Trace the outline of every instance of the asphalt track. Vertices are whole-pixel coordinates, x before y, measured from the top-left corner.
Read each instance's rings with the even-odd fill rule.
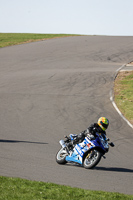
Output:
[[[40,181],[49,182],[87,189],[117,192],[128,194],[133,194],[133,131],[115,110],[110,100],[110,95],[116,70],[124,64],[133,60],[133,37],[83,36],[77,36],[43,41],[3,48],[0,49],[0,175],[4,176],[19,177],[27,179]],[[88,127],[91,123],[96,122],[100,116],[106,116],[110,121],[110,125],[108,129],[108,137],[115,143],[115,147],[110,149],[106,159],[102,159],[98,166],[92,170],[87,170],[80,166],[67,164],[63,166],[56,163],[55,156],[60,147],[58,141],[70,133],[78,133]]]

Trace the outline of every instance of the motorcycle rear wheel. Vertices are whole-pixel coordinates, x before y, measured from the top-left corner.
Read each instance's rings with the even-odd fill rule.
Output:
[[[67,162],[65,159],[67,155],[67,153],[65,149],[61,148],[56,155],[56,162],[59,164],[66,164]]]
[[[100,161],[102,156],[101,152],[97,151],[99,150],[94,149],[92,150],[90,150],[92,151],[88,153],[85,158],[83,162],[83,164],[84,168],[89,169],[91,169],[95,167]]]

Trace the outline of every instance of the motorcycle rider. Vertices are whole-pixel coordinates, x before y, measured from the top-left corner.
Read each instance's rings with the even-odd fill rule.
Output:
[[[106,134],[105,130],[107,129],[109,124],[109,120],[105,117],[100,117],[98,120],[98,122],[93,124],[85,130],[80,133],[79,134],[74,136],[73,140],[73,144],[79,143],[83,141],[86,136],[91,139],[95,138],[96,137],[96,133],[102,136],[105,141],[106,139]]]

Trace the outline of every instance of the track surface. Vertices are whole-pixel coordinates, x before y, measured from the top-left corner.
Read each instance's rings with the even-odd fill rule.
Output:
[[[112,88],[114,76],[117,69],[124,64],[133,60],[133,37],[115,37],[93,36],[81,36],[79,37],[71,37],[44,41],[9,47],[0,49],[0,175],[7,176],[20,177],[32,180],[37,180],[47,182],[52,182],[86,189],[118,192],[129,194],[133,194],[133,161],[132,157],[133,145],[133,131],[115,110],[110,101],[110,92]],[[59,165],[55,162],[55,156],[60,147],[58,141],[70,133],[78,133],[88,127],[91,123],[96,122],[100,116],[104,116],[108,117],[110,121],[110,125],[108,129],[108,137],[116,144],[115,149],[111,147],[106,159],[102,159],[98,166],[92,170],[87,170],[79,166],[67,164],[63,166]]]

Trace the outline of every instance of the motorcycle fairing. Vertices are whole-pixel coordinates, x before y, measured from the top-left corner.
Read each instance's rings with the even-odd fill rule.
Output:
[[[95,138],[95,140],[89,140],[89,138],[85,137],[85,140],[82,142],[78,144],[76,144],[73,150],[74,151],[70,153],[72,154],[66,156],[66,161],[69,162],[74,162],[78,163],[82,165],[83,161],[83,159],[84,153],[88,151],[89,150],[90,150],[96,146],[98,146],[102,149],[104,149],[104,148],[99,138]]]
[[[66,157],[66,161],[71,162],[75,162],[81,164],[82,164],[82,160],[80,156],[80,155],[77,154],[75,150],[72,154],[73,155],[67,155]]]
[[[82,143],[76,144],[76,147],[75,145],[74,150],[71,155],[67,155],[66,157],[66,161],[71,162],[75,162],[81,164],[82,164],[83,160],[83,157],[84,153],[90,148],[87,146],[87,142],[85,139]]]

